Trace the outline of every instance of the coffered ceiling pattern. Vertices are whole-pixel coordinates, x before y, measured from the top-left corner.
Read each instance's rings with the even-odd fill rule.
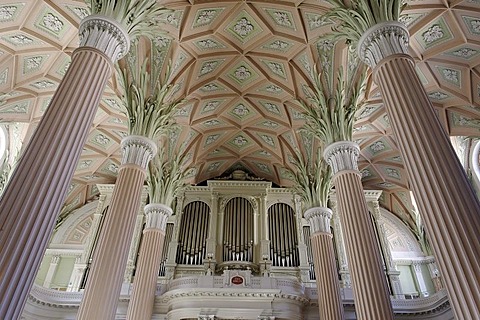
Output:
[[[188,154],[189,164],[196,169],[189,181],[194,184],[220,176],[232,168],[242,167],[254,175],[271,181],[280,186],[289,186],[291,181],[287,171],[294,153],[301,152],[310,157],[315,157],[319,142],[300,133],[303,119],[297,99],[302,99],[311,81],[309,75],[315,63],[320,68],[345,63],[346,50],[322,39],[329,29],[319,17],[329,8],[324,1],[302,0],[224,1],[166,0],[161,3],[173,10],[158,18],[166,33],[153,39],[156,49],[163,52],[163,66],[171,61],[173,72],[171,78],[176,87],[176,95],[185,97],[187,102],[175,113],[179,128],[167,137],[171,146]],[[0,0],[0,91],[6,94],[7,102],[0,107],[0,119],[5,122],[21,122],[27,125],[25,140],[31,135],[46,109],[54,92],[69,66],[71,53],[78,45],[78,24],[89,13],[84,2],[71,0],[36,0],[22,1]],[[480,1],[410,0],[401,21],[409,27],[411,35],[410,52],[417,62],[417,72],[446,131],[451,135],[479,136],[480,125]],[[360,168],[365,189],[383,189],[382,205],[394,212],[412,227],[414,222],[409,213],[413,207],[408,193],[409,178],[404,168],[378,88],[370,79],[365,103],[357,113],[353,139],[361,146]],[[67,203],[70,208],[78,207],[99,193],[95,183],[113,183],[119,168],[119,142],[127,133],[127,120],[122,111],[121,101],[115,94],[116,82],[113,77],[101,102],[68,193]]]

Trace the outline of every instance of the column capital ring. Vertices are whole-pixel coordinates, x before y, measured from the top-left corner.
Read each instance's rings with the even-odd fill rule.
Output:
[[[144,210],[146,217],[146,221],[145,228],[156,229],[163,231],[165,231],[168,218],[173,214],[173,210],[169,207],[163,204],[157,203],[152,203],[145,206]]]
[[[336,174],[341,171],[347,170],[351,170],[358,171],[358,158],[360,153],[360,149],[357,143],[349,141],[341,141],[330,144],[326,147],[324,151],[324,157],[328,164],[331,166],[333,174]]]
[[[305,211],[304,215],[305,219],[309,222],[312,231],[311,234],[319,232],[330,233],[330,222],[332,215],[332,210],[328,208],[324,207],[314,207]]]
[[[96,48],[104,53],[114,62],[120,59],[128,53],[130,46],[130,38],[127,32],[118,22],[113,19],[103,15],[91,15],[84,18],[80,23],[79,29],[80,47],[84,46]]]
[[[122,164],[135,164],[140,166],[146,171],[148,163],[153,157],[157,152],[157,147],[155,142],[145,137],[141,136],[132,135],[126,137],[122,139],[121,143],[122,155]]]
[[[408,54],[409,36],[408,30],[404,24],[396,21],[389,21],[374,25],[365,32],[360,39],[358,44],[357,51],[359,58],[370,67],[373,68],[382,60],[390,55],[399,54]]]

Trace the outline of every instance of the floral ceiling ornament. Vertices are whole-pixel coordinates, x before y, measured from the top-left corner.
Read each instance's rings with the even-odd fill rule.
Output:
[[[13,18],[17,10],[17,7],[15,6],[3,6],[1,7],[0,8],[0,20],[3,21],[9,20]]]
[[[197,45],[203,48],[218,48],[219,46],[219,45],[216,41],[209,39],[204,39],[206,40],[201,40],[197,42]]]
[[[25,59],[25,69],[28,71],[33,70],[39,68],[43,60],[43,57],[41,56],[34,56],[36,57],[32,57]]]
[[[208,24],[213,21],[218,11],[210,9],[206,9],[199,12],[197,18],[195,22],[195,25],[203,25]]]
[[[293,24],[287,12],[277,11],[276,10],[273,14],[274,20],[275,20],[277,24],[284,26],[291,27]]]
[[[63,29],[64,23],[56,16],[51,13],[47,13],[43,18],[43,24],[45,27],[53,32],[57,33]]]
[[[233,113],[241,117],[245,116],[250,113],[250,110],[243,104],[239,104],[233,109]]]
[[[233,27],[233,31],[242,38],[243,38],[247,37],[254,29],[254,25],[245,17],[240,18]]]
[[[447,68],[441,70],[443,75],[445,79],[451,82],[458,83],[459,83],[459,79],[458,74],[459,76],[459,71],[452,69]]]
[[[280,113],[280,109],[279,108],[276,104],[268,102],[263,103],[264,106],[268,111],[278,114]]]
[[[243,81],[251,77],[252,74],[250,70],[245,66],[240,66],[234,71],[234,75],[238,80]]]
[[[273,84],[271,84],[266,87],[265,88],[266,91],[274,93],[279,93],[283,91],[281,88]]]
[[[448,95],[442,92],[436,91],[437,92],[432,92],[428,94],[429,98],[436,100],[442,100],[447,98],[448,96]]]
[[[373,153],[377,153],[386,149],[386,148],[385,144],[381,141],[377,141],[370,145],[370,149],[371,149]]]
[[[289,43],[281,40],[275,40],[267,46],[267,47],[271,49],[282,50],[287,49],[290,45]]]
[[[240,135],[236,137],[232,140],[233,144],[237,145],[237,146],[241,147],[247,144],[248,142],[248,140],[244,137],[241,135]]]
[[[87,9],[80,7],[75,7],[72,9],[75,14],[81,19],[83,19],[89,15],[89,13]]]
[[[478,52],[479,51],[474,49],[468,48],[462,48],[452,52],[453,55],[467,59],[468,59],[477,54]]]
[[[219,106],[220,102],[221,101],[208,101],[204,106],[202,110],[202,112],[209,112],[214,110]]]
[[[17,45],[22,45],[31,44],[35,41],[34,40],[24,35],[18,34],[20,35],[14,35],[9,37],[9,40],[13,43]]]
[[[440,39],[444,36],[444,32],[442,28],[438,25],[433,25],[425,31],[422,35],[424,41],[428,44],[435,42],[435,41]]]

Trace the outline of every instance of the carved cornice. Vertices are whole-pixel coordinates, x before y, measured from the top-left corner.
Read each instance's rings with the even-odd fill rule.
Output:
[[[128,34],[121,25],[112,19],[101,15],[90,15],[82,20],[79,27],[80,47],[93,47],[103,52],[114,62],[115,62],[124,56],[129,51],[130,45],[130,38]]]
[[[208,180],[207,183],[210,188],[240,187],[253,188],[271,188],[272,183],[270,182],[254,181],[226,181]]]
[[[78,308],[78,307],[83,295],[83,292],[68,292],[60,291],[42,287],[38,285],[34,284],[29,294],[28,299],[36,303],[47,306],[59,308]]]
[[[140,136],[133,136],[128,136],[122,139],[121,143],[122,153],[122,164],[135,164],[141,167],[146,170],[149,162],[157,152],[157,147],[155,143],[151,140],[147,138]]]
[[[380,23],[368,29],[360,39],[357,51],[359,58],[369,66],[373,68],[381,61],[388,56],[396,54],[408,54],[409,34],[408,30],[402,23],[394,21],[388,22]]]
[[[169,217],[173,214],[173,210],[169,207],[165,205],[156,203],[152,203],[145,206],[144,210],[146,218],[145,229],[157,229],[165,232],[167,222]]]
[[[170,291],[166,293],[162,296],[161,303],[168,303],[175,299],[186,298],[198,297],[199,298],[206,297],[213,298],[211,297],[222,298],[242,298],[259,299],[263,298],[278,299],[284,299],[289,300],[300,303],[303,305],[308,305],[309,301],[305,296],[301,295],[288,294],[279,292],[276,290],[266,290],[262,292],[262,290],[249,291],[231,290],[217,290],[213,291],[203,290],[193,290],[178,290]]]
[[[367,202],[368,203],[375,201],[379,201],[378,200],[381,195],[383,191],[381,190],[364,190],[364,195]],[[333,206],[336,206],[336,202],[337,200],[335,191],[332,191],[330,195],[330,199]]]
[[[358,159],[360,150],[358,144],[350,141],[339,141],[331,144],[325,148],[324,153],[324,157],[327,162],[331,167],[334,175],[341,171],[347,170],[351,170],[358,171]]]
[[[314,207],[305,211],[304,216],[308,221],[310,225],[312,231],[311,232],[312,235],[318,232],[331,233],[330,228],[330,222],[332,215],[332,210],[328,208],[322,207]]]

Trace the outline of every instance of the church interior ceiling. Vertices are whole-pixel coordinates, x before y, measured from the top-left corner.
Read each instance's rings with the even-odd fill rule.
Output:
[[[190,166],[195,168],[188,182],[195,184],[221,176],[235,168],[241,168],[253,176],[265,179],[279,186],[290,186],[291,182],[286,168],[291,167],[291,158],[295,151],[314,158],[319,142],[301,133],[304,120],[297,99],[305,99],[305,88],[311,81],[307,74],[314,65],[324,66],[344,63],[347,50],[341,46],[333,47],[321,37],[331,29],[319,17],[329,8],[325,1],[301,0],[223,1],[167,0],[161,2],[172,11],[158,18],[166,33],[155,37],[153,41],[159,53],[158,64],[167,65],[171,60],[172,74],[170,78],[178,96],[187,100],[176,113],[177,128],[167,138],[169,146],[186,154]],[[46,109],[52,96],[69,66],[71,54],[78,45],[78,24],[88,13],[85,2],[70,0],[36,0],[22,1],[0,0],[0,92],[5,94],[6,102],[0,108],[0,120],[17,123],[18,136],[28,140]],[[422,0],[409,2],[401,21],[410,29],[410,52],[416,62],[416,70],[446,131],[452,136],[478,136],[480,127],[480,0]],[[409,189],[409,180],[378,89],[370,77],[364,103],[357,112],[353,138],[361,147],[360,167],[364,189],[384,190],[380,204],[399,216],[410,226],[414,225]],[[127,133],[127,119],[117,96],[118,86],[113,76],[102,99],[68,192],[66,203],[71,210],[98,196],[97,183],[114,183],[120,164],[119,142]],[[329,52],[329,59],[322,58],[320,51]]]

